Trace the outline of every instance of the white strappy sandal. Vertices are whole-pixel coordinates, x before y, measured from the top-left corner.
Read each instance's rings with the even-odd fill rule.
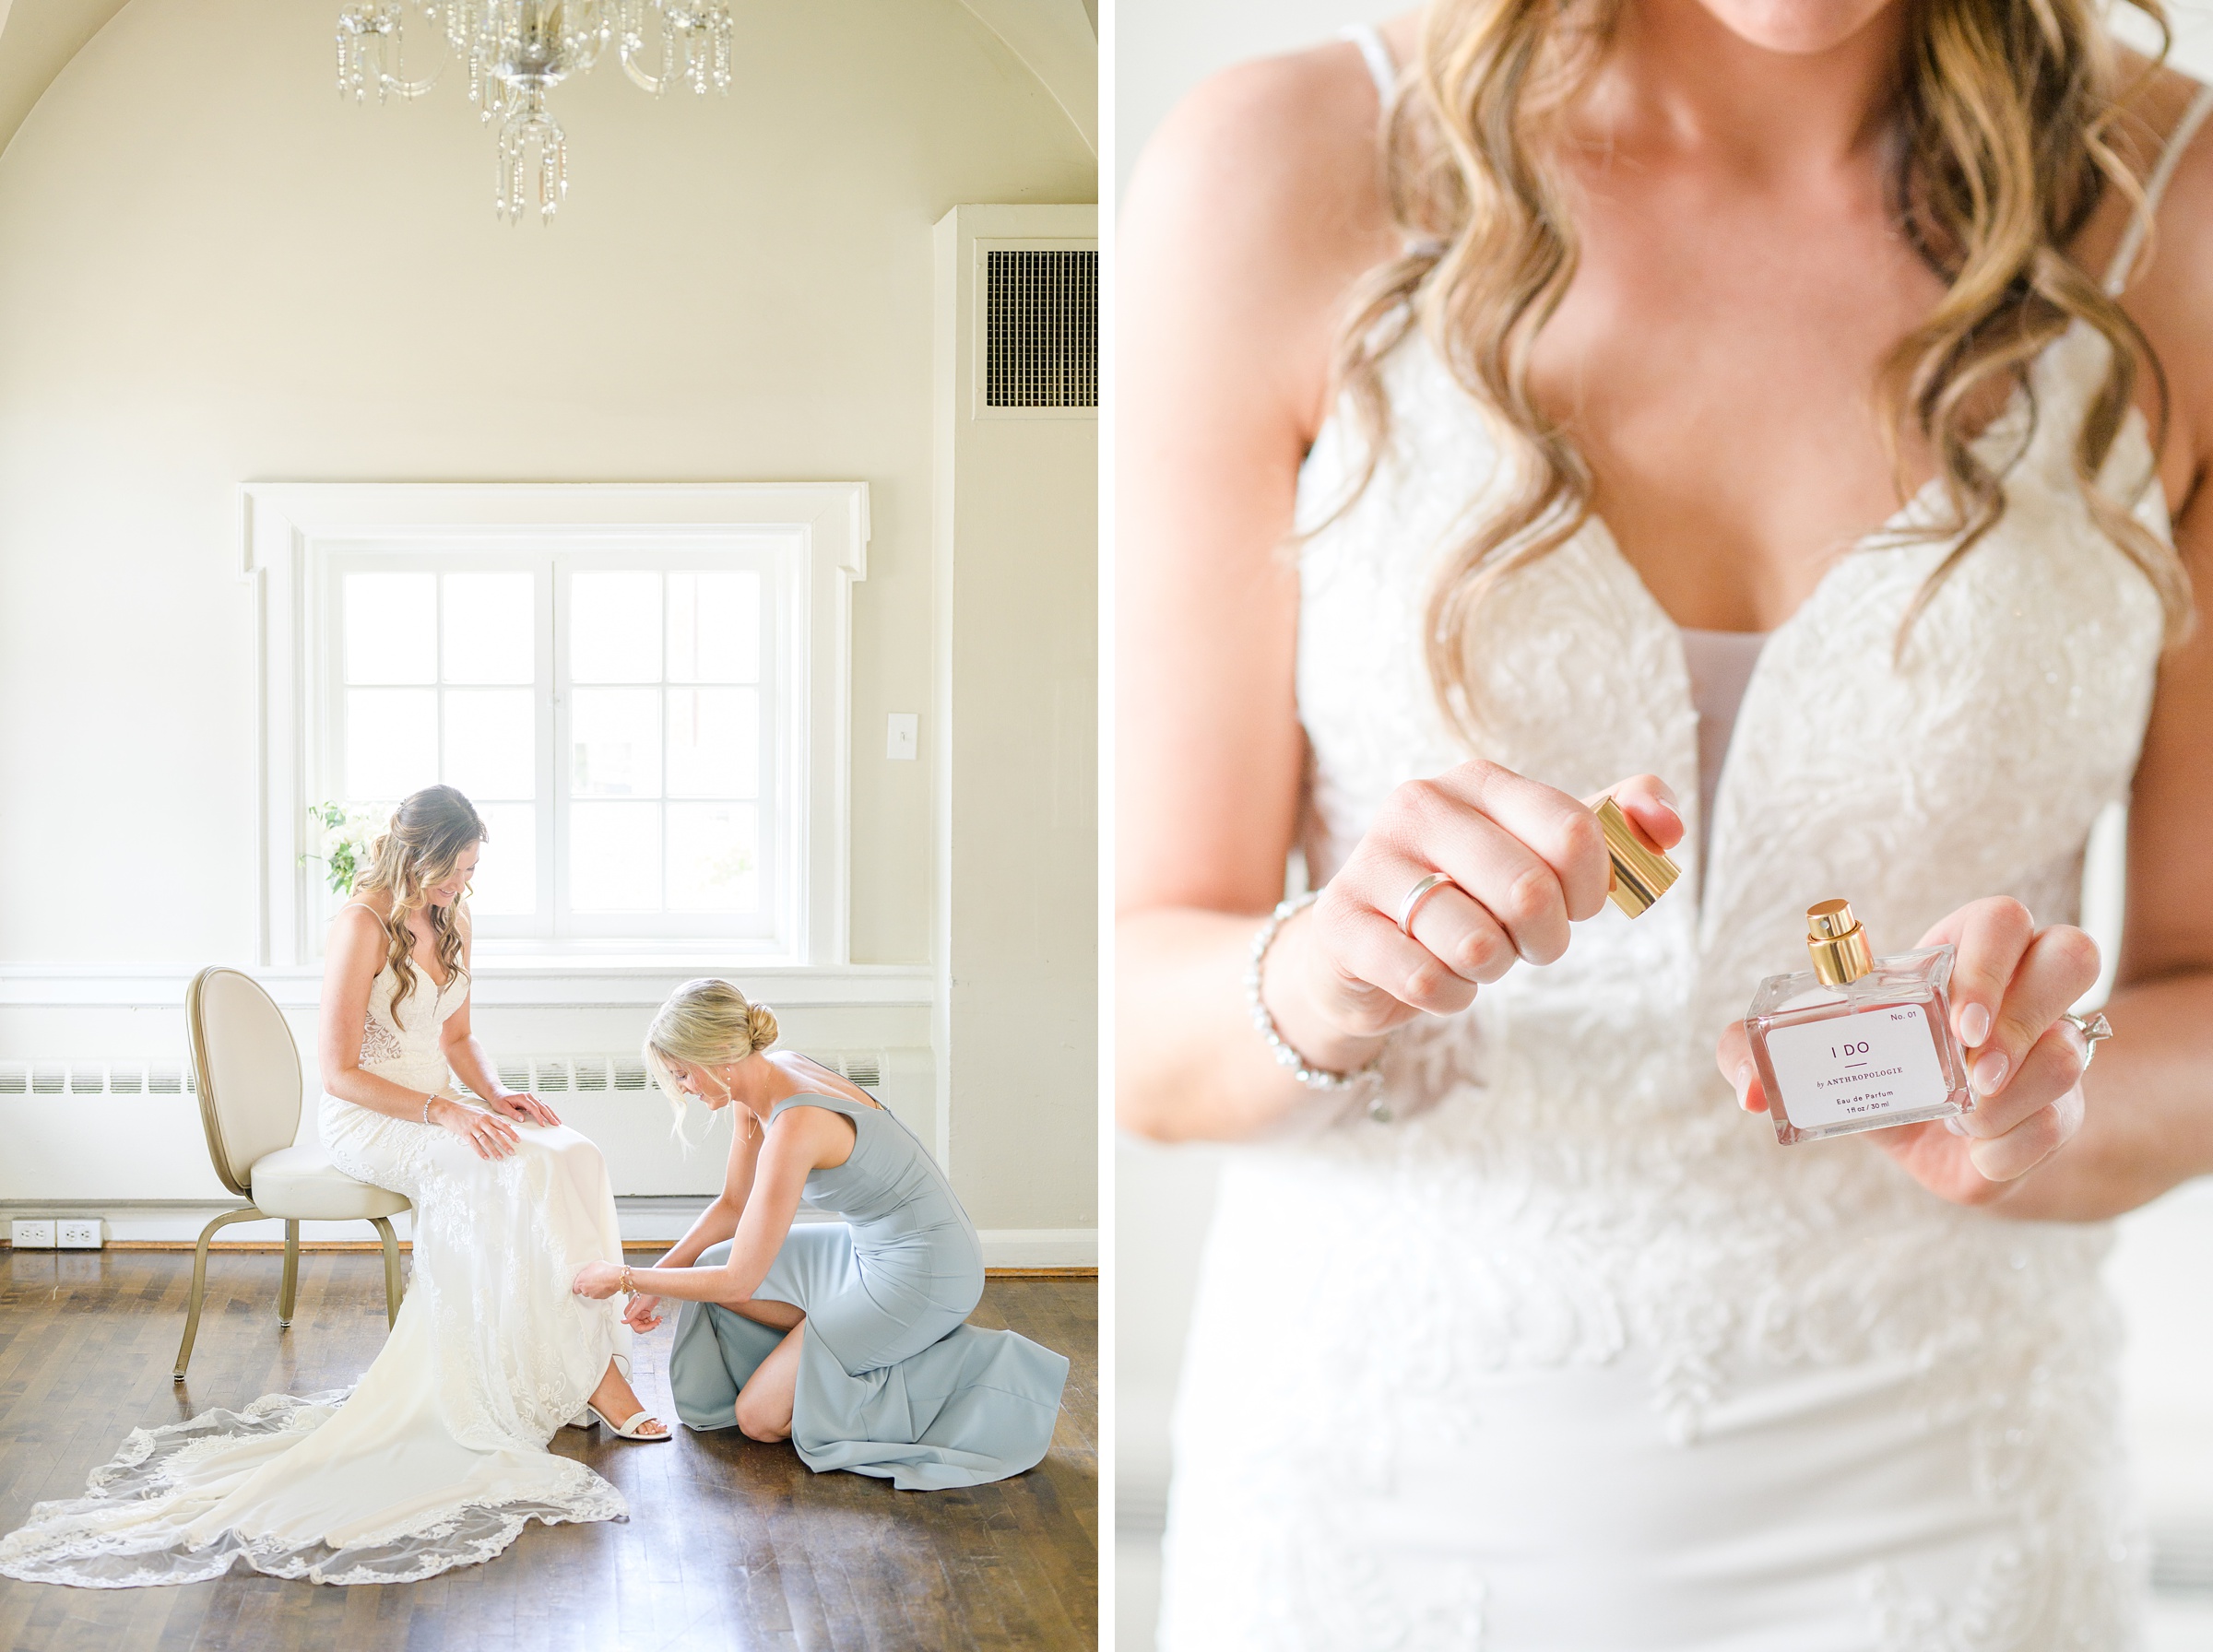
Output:
[[[674,1437],[674,1431],[664,1426],[665,1432],[658,1434],[642,1433],[638,1425],[645,1421],[658,1421],[643,1406],[622,1424],[617,1424],[599,1410],[598,1407],[587,1401],[583,1410],[563,1426],[588,1430],[596,1422],[606,1427],[621,1438],[643,1441],[665,1441]]]

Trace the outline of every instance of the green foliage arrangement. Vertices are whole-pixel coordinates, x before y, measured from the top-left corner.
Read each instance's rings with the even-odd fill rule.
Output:
[[[379,824],[373,811],[328,801],[311,806],[308,811],[311,820],[321,830],[323,853],[302,855],[302,860],[318,860],[325,863],[328,884],[335,894],[350,895],[357,879],[369,859],[369,844]]]

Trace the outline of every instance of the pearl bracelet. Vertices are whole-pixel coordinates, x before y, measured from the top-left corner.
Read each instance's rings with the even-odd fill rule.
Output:
[[[1355,1095],[1365,1099],[1367,1115],[1377,1123],[1390,1122],[1393,1115],[1380,1096],[1381,1051],[1362,1067],[1349,1073],[1314,1068],[1283,1037],[1263,1000],[1262,974],[1264,958],[1284,921],[1317,900],[1319,891],[1311,891],[1279,903],[1256,933],[1250,947],[1245,982],[1248,1008],[1254,1025],[1270,1050],[1273,1059],[1301,1086],[1319,1092]]]

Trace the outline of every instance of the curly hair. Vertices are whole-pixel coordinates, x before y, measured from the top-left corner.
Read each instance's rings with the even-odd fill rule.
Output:
[[[386,962],[396,977],[392,1009],[396,1021],[416,981],[409,919],[414,911],[428,909],[440,964],[449,981],[461,970],[467,926],[466,891],[446,908],[430,905],[429,891],[445,883],[464,852],[489,837],[482,821],[467,797],[453,786],[434,785],[411,794],[396,809],[385,830],[370,846],[370,864],[354,887],[356,894],[378,889],[391,892],[392,913],[381,921],[387,938]]]
[[[2168,395],[2156,357],[2133,320],[2066,250],[2111,188],[2145,214],[2144,190],[2112,141],[2146,75],[2128,81],[2096,0],[1899,0],[1911,8],[1896,96],[1893,209],[1909,242],[1946,288],[1933,313],[1895,345],[1876,385],[1892,466],[1904,496],[1900,435],[1911,427],[1935,454],[1947,510],[1925,535],[1957,541],[1916,596],[1899,629],[1899,643],[1939,584],[2004,515],[2003,472],[1976,449],[1973,413],[2005,392],[2033,400],[2029,368],[2042,348],[2077,321],[2107,340],[2111,360],[2074,442],[2073,466],[2093,520],[2159,591],[2173,642],[2189,623],[2190,588],[2180,557],[2100,482],[2144,371],[2153,374],[2160,411],[2153,449],[2163,440]],[[1533,344],[1565,297],[1578,266],[1578,239],[1553,153],[1563,116],[1604,58],[1625,0],[1431,0],[1414,80],[1387,112],[1382,139],[1390,204],[1408,248],[1369,276],[1338,336],[1332,376],[1366,441],[1367,465],[1346,503],[1371,481],[1391,431],[1383,360],[1418,327],[1456,381],[1488,412],[1518,487],[1447,556],[1427,597],[1425,643],[1430,684],[1450,724],[1472,742],[1478,729],[1468,656],[1483,601],[1501,578],[1573,538],[1592,514],[1593,475],[1561,424],[1538,407],[1530,382]],[[2129,0],[2160,31],[2161,61],[2170,29],[2161,0]]]

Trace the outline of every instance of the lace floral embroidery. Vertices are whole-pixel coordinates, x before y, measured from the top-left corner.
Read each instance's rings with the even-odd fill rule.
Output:
[[[2069,448],[2103,345],[2077,329],[2036,365],[2040,426],[2008,482],[2009,513],[1930,602],[1901,663],[1892,666],[1899,619],[1946,546],[1871,541],[1834,562],[1800,615],[1774,632],[1743,702],[1703,863],[1640,920],[1602,911],[1554,965],[1519,968],[1450,1021],[1419,1023],[1386,1063],[1390,1127],[1355,1118],[1308,1142],[1237,1150],[1224,1174],[1178,1401],[1161,1639],[1164,1648],[1473,1648],[1508,1611],[1500,1582],[1423,1516],[1471,1508],[1511,1537],[1499,1554],[1581,1547],[1580,1519],[1623,1503],[1695,1501],[1707,1466],[1773,1397],[1859,1383],[1970,1528],[1943,1561],[1899,1551],[1837,1579],[1831,1639],[1896,1652],[2125,1646],[2138,1552],[2117,1482],[2103,1228],[2004,1222],[1944,1205],[1872,1149],[1778,1147],[1712,1070],[1711,1042],[1769,972],[1802,966],[1800,915],[1809,900],[1847,891],[1872,931],[1901,948],[1966,900],[2012,892],[2046,923],[2072,919],[2089,822],[2128,786],[2148,709],[2161,632],[2157,600],[2086,515]],[[1482,508],[1488,431],[1416,332],[1387,364],[1394,434],[1369,490],[1303,545],[1297,693],[1314,765],[1305,849],[1316,882],[1334,873],[1393,787],[1466,760],[1435,713],[1416,640],[1433,562]],[[1674,785],[1698,841],[1697,727],[1676,630],[1596,520],[1559,549],[1499,584],[1476,652],[1486,758],[1580,796],[1647,770]],[[1648,1412],[1580,1420],[1653,1443],[1626,1488],[1538,1481],[1540,1507],[1499,1511],[1497,1485],[1437,1486],[1438,1459],[1475,1463],[1544,1372],[1544,1393],[1599,1392]],[[1357,466],[1332,422],[1301,476],[1301,520],[1312,525]],[[1794,1417],[1779,1461],[1834,1453],[1840,1405]],[[2141,428],[2130,425],[2113,464],[2144,463]],[[1912,1517],[1870,1492],[1869,1519]],[[1522,1446],[1548,1459],[1568,1436]],[[1622,1375],[1586,1391],[1578,1373]]]
[[[379,1021],[372,1010],[366,1018],[359,1060],[363,1065],[389,1061],[402,1056],[405,1052],[400,1039],[392,1029]]]

